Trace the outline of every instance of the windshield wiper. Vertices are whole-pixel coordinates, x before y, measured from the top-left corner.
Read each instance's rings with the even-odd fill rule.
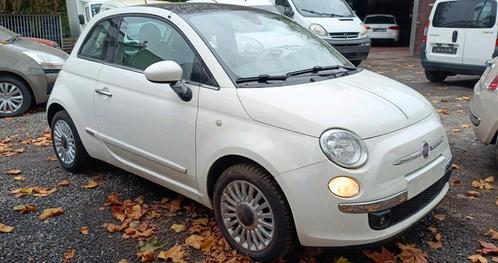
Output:
[[[294,76],[306,74],[311,73],[318,73],[322,71],[336,70],[340,69],[344,69],[350,71],[356,70],[358,68],[350,66],[335,65],[333,66],[326,66],[324,67],[320,66],[316,66],[312,68],[301,70],[290,72],[285,75],[290,76]]]
[[[287,80],[288,76],[284,75],[273,75],[264,74],[254,77],[250,77],[238,78],[236,81],[237,84],[245,83],[250,82],[260,82],[265,83],[269,81],[283,81]]]
[[[329,13],[316,12],[316,11],[305,9],[301,9],[302,11],[307,12],[309,13],[318,15],[323,16],[341,17],[345,17],[347,16],[337,14]]]

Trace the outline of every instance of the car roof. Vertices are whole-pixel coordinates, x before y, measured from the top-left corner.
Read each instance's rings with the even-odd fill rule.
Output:
[[[191,2],[186,2],[182,3],[162,3],[143,5],[144,7],[161,8],[172,12],[178,15],[187,15],[203,13],[223,12],[230,11],[244,11],[249,10],[259,12],[266,12],[266,11],[249,7],[249,6],[234,5],[226,4],[209,3]]]
[[[394,15],[388,14],[370,14],[365,17],[369,17],[382,16],[389,17],[394,17]]]
[[[249,6],[256,6],[269,5],[273,5],[273,3],[269,0],[190,0],[186,2],[195,3],[209,3],[228,4],[236,5]]]

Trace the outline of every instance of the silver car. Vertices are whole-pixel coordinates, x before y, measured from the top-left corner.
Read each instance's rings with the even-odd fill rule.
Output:
[[[475,134],[481,142],[487,145],[497,145],[498,123],[498,64],[498,57],[493,60],[487,62],[487,68],[480,80],[476,85],[474,89],[474,93],[470,107],[470,118],[473,125]],[[498,149],[497,147],[496,157],[498,161]]]
[[[23,38],[11,31],[3,27],[0,27],[0,117],[10,117],[24,114],[32,105],[44,103],[48,100],[49,94],[62,67],[68,55],[64,52],[58,49],[50,47],[29,39]]]

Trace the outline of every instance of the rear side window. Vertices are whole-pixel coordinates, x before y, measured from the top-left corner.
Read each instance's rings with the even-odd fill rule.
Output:
[[[396,24],[395,20],[393,17],[385,16],[370,16],[372,17],[367,17],[365,20],[365,24]]]
[[[457,1],[443,2],[439,3],[435,11],[433,22],[433,27],[454,28],[491,28],[495,25],[497,4],[495,1],[485,0],[464,0],[462,1]]]
[[[82,57],[94,60],[104,61],[106,56],[107,51],[110,46],[114,45],[115,40],[115,36],[118,29],[116,21],[118,19],[111,19],[100,22],[94,27],[85,40],[80,50],[79,56]]]

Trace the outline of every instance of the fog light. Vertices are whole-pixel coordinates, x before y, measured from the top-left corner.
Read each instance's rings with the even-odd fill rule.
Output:
[[[348,177],[338,177],[331,179],[328,185],[330,192],[339,197],[346,198],[350,198],[355,196],[359,193],[360,189],[360,187],[358,183],[353,179]]]

